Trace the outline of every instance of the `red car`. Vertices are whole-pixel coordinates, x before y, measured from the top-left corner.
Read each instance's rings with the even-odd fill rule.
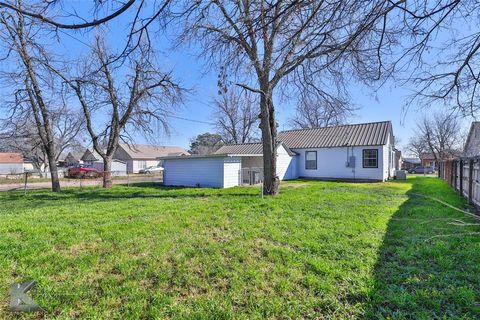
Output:
[[[68,176],[71,178],[96,178],[101,177],[101,172],[94,168],[82,165],[75,167],[73,167],[68,169]]]

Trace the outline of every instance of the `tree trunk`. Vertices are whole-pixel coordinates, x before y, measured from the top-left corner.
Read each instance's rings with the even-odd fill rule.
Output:
[[[267,195],[278,195],[279,181],[276,171],[276,142],[277,131],[274,111],[271,94],[267,94],[262,94],[260,102],[261,112],[261,123],[260,125],[262,133],[263,156],[264,176],[263,193]]]
[[[50,171],[52,190],[54,192],[60,192],[61,190],[59,179],[57,166],[55,158],[55,156],[49,153],[50,154],[47,154]]]
[[[108,157],[103,158],[104,167],[103,178],[103,187],[106,188],[111,188],[113,184],[112,181],[112,174],[111,170],[112,164],[112,158],[107,156]]]

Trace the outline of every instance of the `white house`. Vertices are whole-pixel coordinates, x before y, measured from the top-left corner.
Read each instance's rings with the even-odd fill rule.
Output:
[[[0,174],[4,175],[13,174],[20,174],[24,172],[24,160],[22,154],[18,153],[0,153]]]
[[[472,122],[470,130],[464,148],[464,156],[467,157],[473,157],[480,156],[480,122]]]
[[[139,144],[134,144],[130,145],[124,144],[120,144],[113,156],[115,159],[123,161],[127,163],[127,171],[130,173],[137,173],[142,169],[152,166],[162,165],[157,158],[168,156],[179,156],[190,155],[184,148],[173,146],[162,146]]]
[[[80,160],[86,165],[94,168],[99,171],[103,171],[104,169],[103,159],[101,157],[95,150],[86,149],[83,155]],[[111,166],[112,175],[119,176],[126,175],[127,171],[127,165],[124,161],[113,159]]]
[[[395,176],[395,152],[392,125],[390,121],[381,122],[335,126],[322,128],[294,130],[285,131],[278,134],[277,157],[277,175],[281,180],[301,178],[324,179],[336,179],[358,181],[384,181]],[[263,170],[262,147],[261,143],[225,145],[211,155],[202,156],[162,157],[164,169],[164,184],[176,186],[194,186],[223,188],[258,182],[262,179],[261,175]]]

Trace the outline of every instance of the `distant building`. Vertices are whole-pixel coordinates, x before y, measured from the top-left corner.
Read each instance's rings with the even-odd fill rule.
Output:
[[[0,153],[0,174],[19,174],[24,172],[24,162],[23,155],[19,153]]]
[[[64,165],[67,167],[79,166],[78,165],[83,163],[83,161],[81,159],[83,155],[81,152],[71,151],[67,154],[67,155],[64,160]]]
[[[104,171],[104,165],[102,157],[94,150],[86,149],[84,153],[81,158],[84,165],[95,168],[99,171]],[[111,167],[112,175],[125,175],[127,172],[127,167],[125,162],[117,159],[113,159]]]
[[[464,149],[463,155],[466,157],[471,157],[480,156],[480,122],[472,122],[471,126]]]
[[[127,171],[130,173],[137,173],[142,169],[152,166],[156,166],[161,165],[161,161],[157,160],[158,157],[181,156],[191,155],[190,153],[181,147],[173,146],[163,146],[139,144],[135,144],[129,145],[121,143],[114,154],[114,158],[126,162],[127,166]]]
[[[408,170],[420,165],[421,164],[421,160],[418,158],[403,158],[401,168],[404,170]]]

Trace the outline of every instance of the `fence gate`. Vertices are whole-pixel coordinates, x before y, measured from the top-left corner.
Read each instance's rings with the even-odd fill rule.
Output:
[[[250,168],[242,168],[240,171],[240,180],[242,185],[253,185],[261,183],[263,180],[263,168],[257,167],[254,167]]]

